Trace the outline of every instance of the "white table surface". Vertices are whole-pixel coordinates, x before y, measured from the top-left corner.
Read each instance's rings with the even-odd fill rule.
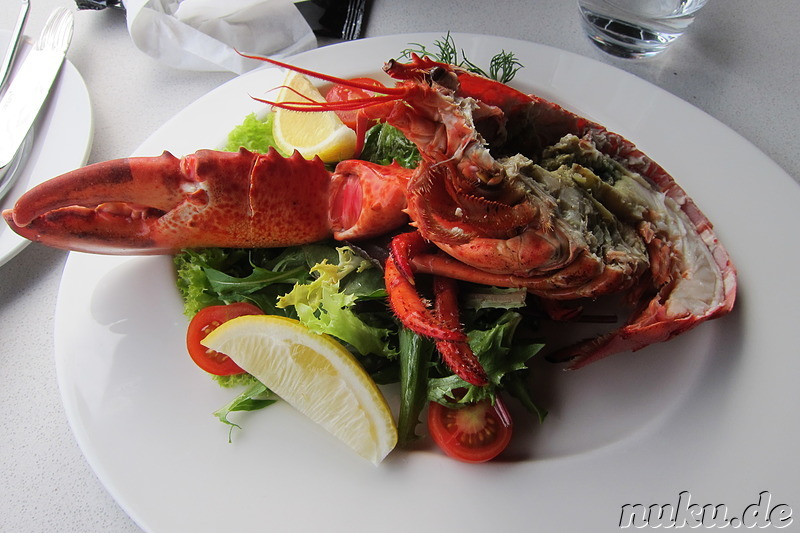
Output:
[[[366,32],[366,37],[419,31],[484,33],[524,39],[580,54],[617,66],[659,86],[712,115],[753,143],[796,179],[800,181],[800,158],[796,158],[800,115],[800,8],[795,0],[711,0],[686,36],[658,59],[639,61],[616,60],[600,53],[582,34],[574,0],[458,1],[374,0]],[[0,531],[119,532],[140,531],[101,485],[82,455],[69,428],[58,392],[53,356],[53,318],[57,290],[67,253],[33,244],[0,269],[0,489]],[[68,56],[88,85],[93,107],[95,132],[89,163],[128,155],[167,119],[195,99],[233,77],[232,73],[204,73],[180,71],[161,65],[135,48],[130,39],[122,11],[76,12],[74,38]],[[33,0],[26,34],[36,36],[52,8],[62,5],[75,8],[68,0]],[[0,5],[0,29],[11,30],[16,20],[19,4],[14,0],[1,0]]]

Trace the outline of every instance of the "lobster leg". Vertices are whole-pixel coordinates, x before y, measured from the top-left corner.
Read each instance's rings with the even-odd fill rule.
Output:
[[[454,341],[436,340],[436,346],[444,361],[451,370],[467,382],[477,386],[482,386],[488,384],[488,376],[466,341]],[[457,294],[457,282],[449,277],[435,276],[434,281],[435,306],[436,316],[446,324],[454,329],[460,328],[459,312]]]
[[[444,361],[451,370],[465,381],[477,386],[483,386],[489,382],[485,372],[466,341],[466,337],[460,327],[455,281],[445,277],[435,276],[434,281],[435,307],[433,313],[423,302],[416,290],[410,260],[414,254],[429,246],[417,231],[398,235],[392,241],[390,258],[386,261],[385,276],[390,305],[404,326],[419,334],[433,338]]]
[[[421,335],[438,340],[451,341],[465,341],[466,337],[464,333],[447,325],[436,317],[420,298],[414,287],[398,268],[395,260],[390,256],[387,260],[385,266],[385,283],[391,308],[401,321],[405,327]]]

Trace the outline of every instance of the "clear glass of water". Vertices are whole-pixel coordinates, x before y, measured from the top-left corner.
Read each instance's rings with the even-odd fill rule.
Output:
[[[697,12],[706,4],[708,0],[577,0],[584,29],[591,40],[604,51],[615,56],[629,58],[649,57],[661,53],[674,41],[680,37],[693,21]]]

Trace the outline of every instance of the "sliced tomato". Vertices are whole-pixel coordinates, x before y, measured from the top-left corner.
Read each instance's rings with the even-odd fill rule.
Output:
[[[200,341],[223,323],[239,316],[264,314],[261,309],[250,303],[241,302],[226,305],[210,306],[200,310],[190,322],[187,333],[187,348],[192,359],[199,367],[209,373],[222,376],[227,375],[240,374],[245,372],[238,365],[225,354],[209,349],[202,345]]]
[[[428,414],[428,427],[432,438],[447,455],[464,462],[479,463],[493,459],[505,449],[511,440],[513,423],[501,399],[498,396],[493,406],[489,399],[460,408],[450,408],[435,402],[430,402]]]
[[[368,98],[374,94],[364,89],[362,89],[338,84],[331,87],[325,95],[326,102],[343,102],[358,99]],[[336,114],[342,121],[346,125],[352,129],[357,131],[358,110],[335,110]],[[384,87],[381,83],[371,78],[354,78],[352,81],[362,84],[368,84],[377,87]]]

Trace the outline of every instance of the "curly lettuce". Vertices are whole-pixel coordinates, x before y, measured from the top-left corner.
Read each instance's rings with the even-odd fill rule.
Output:
[[[257,117],[255,113],[251,113],[243,120],[242,124],[238,125],[228,134],[227,143],[222,150],[227,151],[236,152],[242,147],[253,152],[264,153],[268,152],[270,148],[277,148],[275,144],[273,133],[273,129],[274,113],[268,113],[261,119]]]
[[[352,274],[361,274],[375,267],[372,262],[356,254],[347,247],[336,248],[339,257],[335,264],[326,260],[313,266],[309,272],[317,278],[309,283],[297,283],[291,291],[278,299],[277,307],[282,308],[293,306],[300,321],[313,331],[328,334],[351,346],[362,355],[374,354],[390,358],[394,357],[397,352],[390,341],[391,331],[387,328],[381,328],[367,324],[355,312],[355,303],[362,297],[374,298],[385,295],[382,279],[372,277],[372,283],[358,284],[358,293],[352,290],[355,285],[342,286],[343,279]]]

